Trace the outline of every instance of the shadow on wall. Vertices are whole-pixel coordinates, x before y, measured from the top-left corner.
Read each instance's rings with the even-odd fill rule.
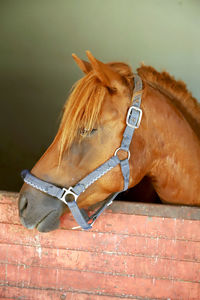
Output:
[[[1,38],[0,47],[0,105],[0,134],[1,138],[0,149],[0,190],[18,191],[22,184],[20,173],[23,168],[31,169],[51,142],[57,131],[60,113],[73,83],[82,76],[71,57],[71,53],[75,52],[83,58],[85,50],[89,49],[100,59],[104,61],[124,61],[131,64],[134,71],[142,60],[160,70],[164,68],[176,77],[184,80],[192,91],[195,97],[200,98],[199,76],[200,70],[199,58],[200,46],[199,34],[200,22],[199,14],[200,8],[200,1],[174,0],[164,1],[126,0],[126,2],[118,0],[110,0],[94,1],[88,0],[66,1],[62,0],[36,1],[17,0],[19,1],[0,1],[0,18],[1,22],[0,31]]]

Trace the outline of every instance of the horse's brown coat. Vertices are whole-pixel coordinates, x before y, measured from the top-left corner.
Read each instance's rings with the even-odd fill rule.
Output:
[[[143,117],[140,127],[135,131],[130,148],[131,155],[130,162],[130,183],[129,187],[133,187],[146,176],[150,177],[156,191],[163,202],[191,205],[200,205],[200,143],[199,138],[200,110],[199,105],[187,90],[185,85],[181,82],[177,82],[165,72],[160,74],[151,67],[143,66],[137,70],[143,81],[143,93],[141,107],[143,111]],[[131,97],[133,89],[133,75],[130,67],[123,63],[111,63],[105,64],[95,59],[90,52],[86,52],[91,63],[83,62],[73,54],[75,60],[86,75],[75,87],[66,105],[60,127],[53,143],[33,169],[32,173],[40,178],[62,186],[72,186],[97,167],[111,157],[120,144],[125,126],[125,120],[128,108],[131,104]],[[103,200],[111,193],[121,190],[123,186],[123,181],[119,165],[93,184],[78,199],[80,207],[86,207]],[[36,192],[25,184],[22,191],[28,197],[30,192],[31,205],[41,210],[44,195],[40,192]],[[28,219],[30,213],[27,208],[23,218]],[[98,129],[93,135],[92,129]],[[34,197],[39,198],[33,202]],[[80,135],[80,131],[86,133]],[[35,219],[32,213],[31,218]]]

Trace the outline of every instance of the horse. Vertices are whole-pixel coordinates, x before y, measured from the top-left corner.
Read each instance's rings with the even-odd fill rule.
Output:
[[[117,149],[117,156],[120,162],[129,159],[128,163],[130,170],[128,189],[133,188],[145,178],[148,178],[162,202],[177,205],[185,205],[200,206],[200,106],[198,102],[187,89],[185,83],[181,81],[177,81],[165,71],[160,73],[150,66],[141,65],[137,70],[137,74],[133,73],[132,69],[128,64],[121,62],[104,63],[94,57],[90,51],[86,51],[88,61],[82,60],[74,53],[72,56],[84,75],[75,85],[64,107],[61,122],[57,133],[52,143],[33,168],[31,174],[42,181],[52,183],[56,186],[65,187],[73,187],[78,182],[109,159]],[[39,231],[44,232],[50,231],[59,227],[59,220],[61,215],[70,211],[66,204],[53,196],[35,188],[34,184],[30,185],[25,182],[21,188],[18,205],[20,220],[24,226],[30,229],[35,228]],[[87,208],[106,199],[114,193],[118,193],[124,189],[124,181],[122,172],[119,163],[91,184],[79,195],[77,201],[79,208]],[[120,147],[126,125],[126,117],[130,107],[135,85],[134,80],[137,76],[142,80],[141,103],[142,118],[140,124],[134,133],[128,151],[124,151]],[[147,191],[144,184],[143,192]]]

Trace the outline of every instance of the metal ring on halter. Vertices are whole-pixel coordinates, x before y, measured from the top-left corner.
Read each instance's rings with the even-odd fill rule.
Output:
[[[66,204],[67,204],[67,202],[77,201],[77,199],[79,195],[78,195],[72,191],[72,187],[71,187],[68,189],[64,188],[62,189],[63,193],[61,197],[59,199]],[[68,195],[70,196],[68,200],[67,198],[67,194]]]
[[[128,156],[127,158],[129,161],[130,157],[130,152],[128,148],[127,150],[120,147],[119,148],[118,147],[114,153],[114,156],[117,156],[118,151],[122,150],[123,151],[127,152]]]

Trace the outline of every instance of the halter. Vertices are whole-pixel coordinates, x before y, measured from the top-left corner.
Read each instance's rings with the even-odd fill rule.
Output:
[[[95,221],[101,214],[113,201],[120,192],[116,192],[112,194],[107,198],[105,203],[92,215],[89,217],[84,209],[79,209],[77,202],[78,197],[93,183],[100,178],[109,171],[119,164],[121,166],[121,170],[124,180],[124,186],[122,191],[128,190],[130,172],[129,167],[130,151],[129,149],[133,134],[135,129],[139,127],[141,121],[142,115],[142,111],[140,108],[142,93],[142,81],[140,77],[135,73],[134,80],[134,88],[132,100],[132,104],[129,108],[126,118],[126,126],[120,147],[116,149],[113,156],[77,183],[75,186],[67,188],[59,187],[55,185],[48,182],[42,180],[34,176],[27,170],[23,170],[21,173],[24,182],[33,187],[45,193],[58,199],[66,204],[69,208],[72,214],[79,226],[72,229],[75,229],[81,227],[82,229],[87,230],[91,228]],[[119,159],[118,154],[120,150],[127,152],[127,158],[122,160]]]

